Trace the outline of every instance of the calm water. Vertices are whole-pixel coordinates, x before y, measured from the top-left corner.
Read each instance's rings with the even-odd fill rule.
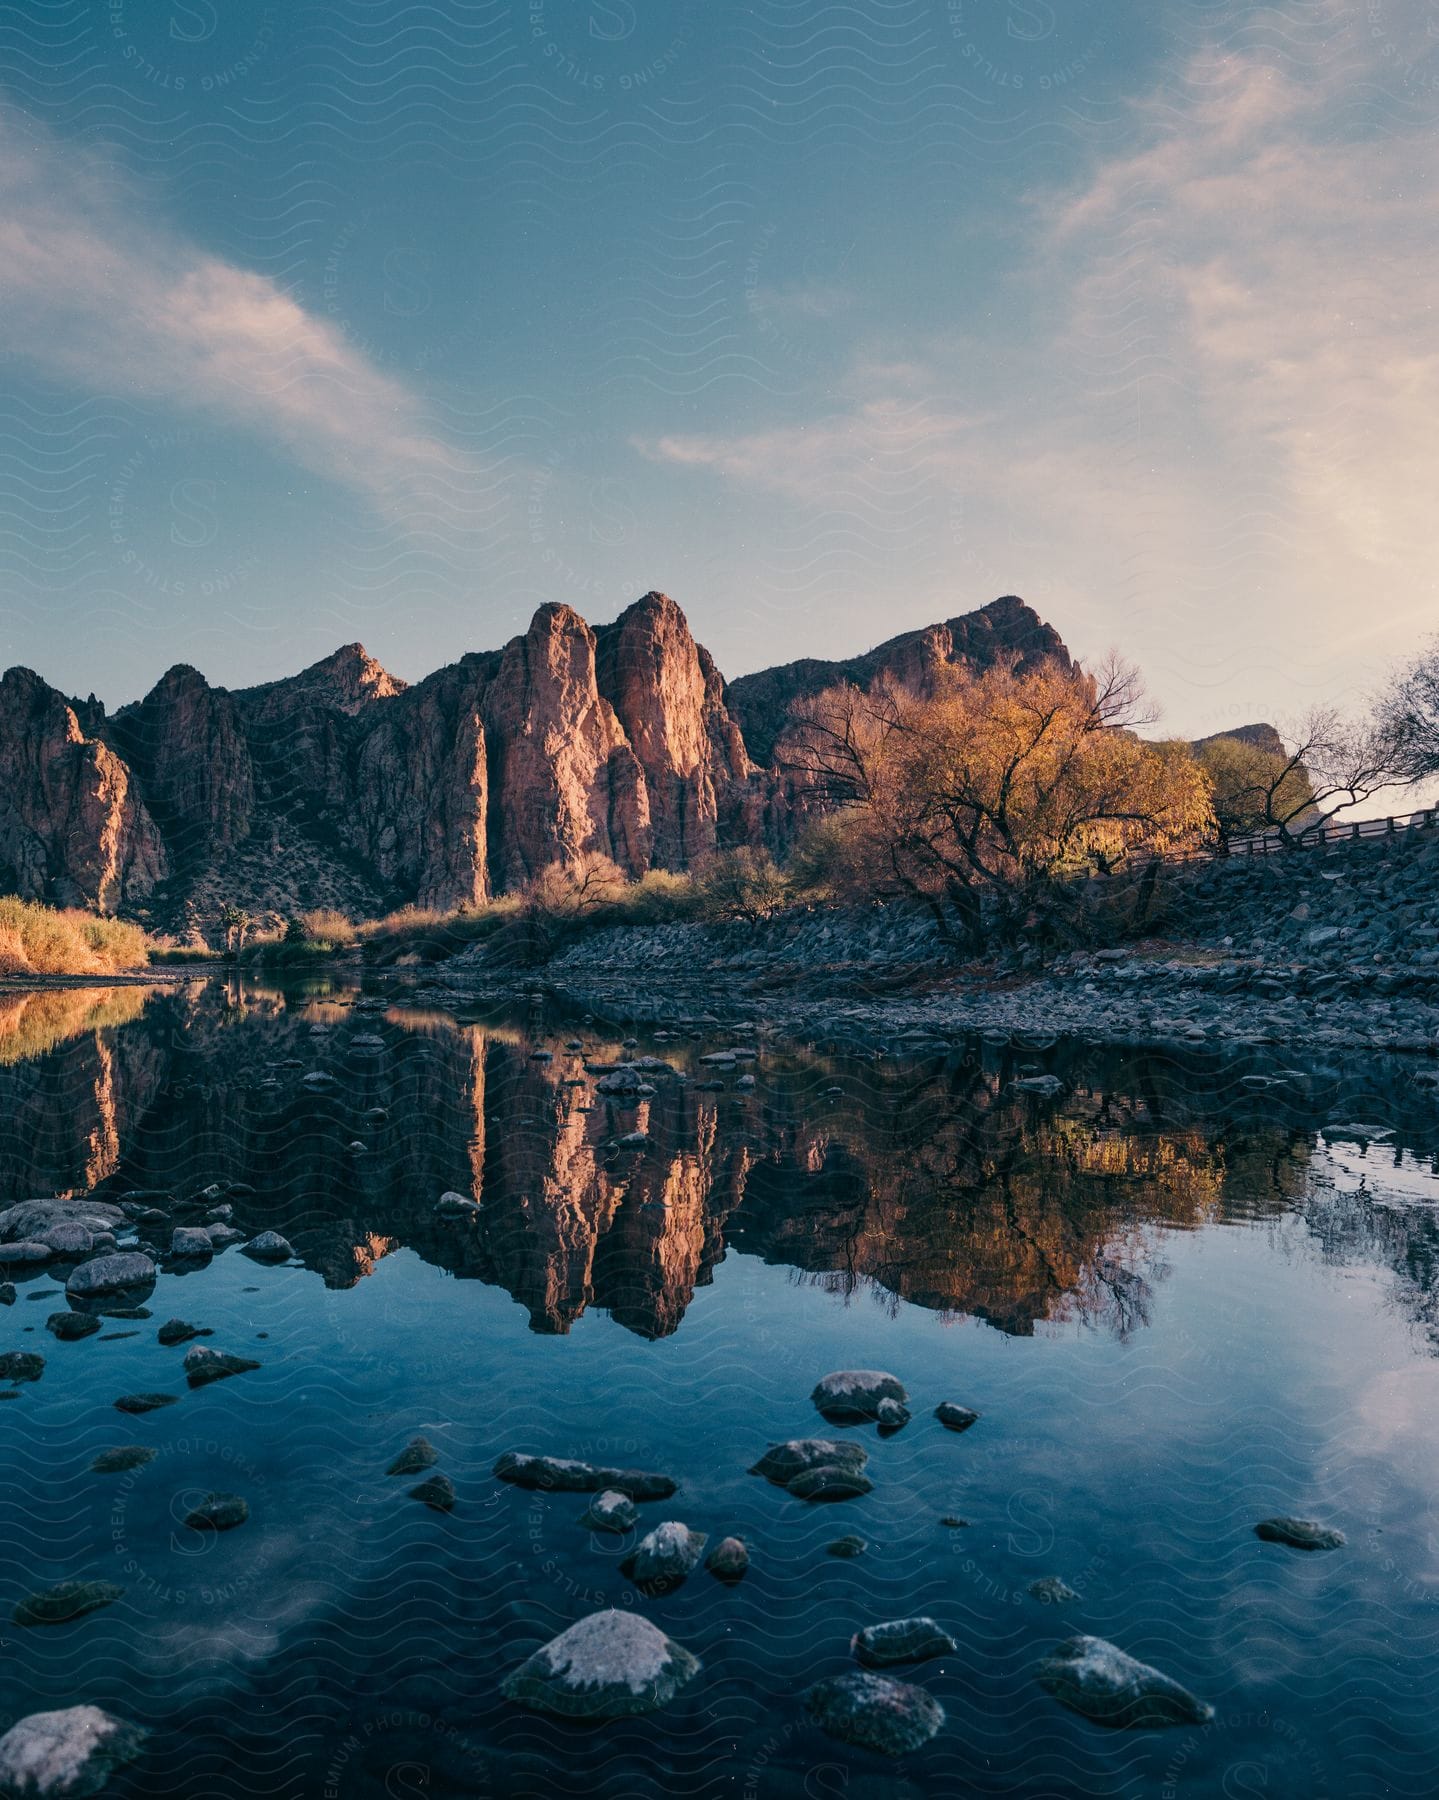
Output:
[[[145,1320],[62,1344],[43,1329],[64,1277],[29,1277],[0,1318],[0,1349],[40,1349],[46,1374],[1,1410],[5,1717],[89,1699],[154,1727],[151,1750],[111,1791],[182,1796],[839,1795],[1422,1796],[1439,1787],[1439,1177],[1439,1102],[1402,1063],[1228,1062],[985,1045],[913,1061],[764,1045],[749,1094],[696,1060],[732,1037],[641,1042],[692,1077],[625,1111],[592,1094],[582,1063],[616,1056],[621,1031],[533,1014],[464,1022],[406,1007],[356,1011],[353,996],[196,987],[0,997],[0,1198],[238,1184],[236,1224],[284,1231],[303,1265],[264,1269],[232,1250],[198,1273],[162,1273]],[[549,1635],[606,1604],[635,1604],[704,1660],[704,1674],[663,1713],[595,1728],[546,1722],[499,1699],[501,1678]],[[750,1577],[727,1589],[701,1571],[666,1599],[635,1599],[618,1566],[630,1544],[588,1534],[582,1496],[535,1497],[493,1480],[493,1460],[510,1447],[667,1470],[681,1491],[643,1513],[752,1543]],[[930,1747],[896,1765],[831,1742],[804,1722],[801,1690],[845,1668],[855,1627],[926,1611],[951,1630],[960,1652],[907,1673],[943,1701],[950,1722]],[[819,1375],[846,1365],[894,1370],[911,1389],[914,1423],[870,1448],[874,1493],[841,1506],[809,1507],[744,1472],[768,1441],[825,1430],[806,1398]],[[1110,1734],[1061,1710],[1031,1678],[1037,1657],[1077,1630],[1097,1632],[1182,1679],[1218,1710],[1206,1730]],[[23,1593],[80,1574],[123,1583],[121,1602],[65,1627],[20,1632],[7,1623]],[[259,1357],[261,1370],[191,1393],[154,1327],[173,1314],[213,1329],[212,1347]],[[448,1517],[413,1502],[385,1465],[423,1431],[459,1492]],[[1321,1518],[1349,1533],[1345,1550],[1311,1557],[1258,1542],[1251,1526],[1276,1511]],[[245,1495],[250,1523],[202,1542],[179,1521],[211,1487]],[[91,1475],[94,1453],[127,1442],[160,1452],[131,1476]],[[451,1188],[483,1202],[477,1226],[437,1222],[433,1202]],[[181,1393],[179,1405],[130,1420],[111,1402],[138,1389]],[[1043,1067],[1068,1083],[1058,1101],[1014,1093],[1008,1082]],[[979,1408],[981,1423],[956,1437],[930,1416],[942,1398]],[[1026,1593],[1041,1575],[1062,1575],[1081,1597],[1057,1609]],[[853,1562],[827,1557],[824,1545],[853,1530],[871,1546]],[[340,1078],[318,1097],[300,1085],[317,1068]],[[648,1148],[612,1147],[639,1125]]]

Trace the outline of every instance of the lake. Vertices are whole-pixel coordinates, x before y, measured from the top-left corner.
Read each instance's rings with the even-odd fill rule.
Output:
[[[973,1042],[912,1056],[687,1025],[622,1048],[623,1028],[527,1008],[461,1019],[339,987],[195,984],[0,995],[0,1204],[65,1193],[157,1206],[183,1225],[227,1205],[240,1232],[281,1231],[295,1258],[266,1267],[230,1247],[204,1267],[165,1266],[140,1318],[109,1317],[83,1341],[57,1342],[44,1321],[64,1306],[64,1264],[25,1274],[0,1316],[0,1351],[38,1350],[47,1367],[3,1406],[4,1720],[86,1700],[150,1727],[147,1751],[105,1791],[130,1796],[843,1796],[1415,1796],[1433,1791],[1439,1758],[1439,1098],[1414,1062]],[[549,1719],[504,1700],[499,1685],[536,1647],[585,1614],[615,1604],[642,1612],[703,1661],[702,1672],[662,1711],[596,1726]],[[491,1473],[511,1448],[668,1472],[678,1494],[641,1507],[641,1531],[668,1517],[751,1546],[749,1575],[728,1587],[701,1568],[669,1595],[638,1595],[620,1566],[636,1539],[588,1532],[583,1494],[525,1492]],[[895,1762],[827,1738],[805,1717],[803,1690],[846,1669],[858,1627],[920,1613],[937,1619],[958,1651],[897,1673],[941,1701],[948,1721],[931,1743]],[[1178,1679],[1216,1710],[1205,1727],[1111,1732],[1060,1707],[1034,1679],[1038,1659],[1080,1631],[1106,1638]],[[812,1506],[746,1472],[769,1442],[820,1434],[864,1442],[872,1493]],[[845,1367],[893,1371],[908,1388],[914,1419],[896,1434],[824,1425],[808,1398],[819,1377]],[[124,1596],[79,1620],[30,1630],[7,1623],[24,1595],[74,1576],[117,1582]],[[156,1327],[175,1315],[261,1367],[192,1391]],[[431,1511],[385,1469],[421,1433],[457,1490],[453,1512]],[[1313,1555],[1257,1539],[1253,1525],[1273,1513],[1315,1518],[1345,1531],[1344,1548]],[[182,1521],[210,1489],[242,1494],[251,1516],[238,1530],[197,1533]],[[633,1056],[661,1059],[637,1102],[596,1092],[595,1070]],[[158,1454],[128,1474],[91,1473],[98,1451],[133,1443]],[[132,1418],[112,1402],[146,1390],[179,1395],[175,1405]],[[982,1415],[960,1435],[932,1416],[949,1399]],[[1075,1590],[1063,1605],[1030,1594],[1049,1575]],[[480,1203],[468,1217],[436,1214],[446,1191]],[[1012,1086],[1039,1072],[1064,1083],[1052,1097]],[[852,1532],[868,1547],[844,1560],[826,1546]],[[758,1056],[705,1064],[727,1046]]]

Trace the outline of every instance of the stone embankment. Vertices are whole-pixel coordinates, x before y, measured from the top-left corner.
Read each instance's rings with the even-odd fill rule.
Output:
[[[661,1023],[680,1017],[759,1017],[777,1028],[811,1030],[822,1021],[835,1035],[937,1034],[979,1029],[1029,1034],[1068,1034],[1116,1042],[1218,1041],[1351,1045],[1439,1054],[1439,833],[1431,831],[1262,858],[1236,858],[1172,869],[1148,892],[1137,882],[1095,882],[1075,891],[1067,925],[1086,941],[1047,960],[1033,943],[987,960],[962,961],[923,909],[901,906],[799,910],[763,922],[616,929],[587,936],[529,979],[565,999],[611,1016]],[[482,956],[471,953],[447,966],[441,979],[452,992],[489,988]]]

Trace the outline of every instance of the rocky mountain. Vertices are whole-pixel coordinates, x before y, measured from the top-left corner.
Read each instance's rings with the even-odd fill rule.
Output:
[[[791,813],[783,780],[769,765],[792,703],[842,678],[866,687],[886,672],[922,690],[943,663],[1070,659],[1059,636],[1013,596],[841,662],[804,661],[725,683],[673,600],[653,592],[598,629],[563,604],[541,607],[527,631],[499,651],[469,654],[411,687],[389,674],[356,643],[294,676],[232,693],[184,664],[170,669],[144,698],[108,716],[98,701],[70,701],[30,671],[12,668],[0,682],[0,888],[32,898],[136,914],[168,928],[209,917],[228,899],[261,913],[333,904],[360,916],[406,902],[453,909],[520,887],[547,865],[601,853],[633,876],[654,868],[683,870],[722,846],[787,847]]]

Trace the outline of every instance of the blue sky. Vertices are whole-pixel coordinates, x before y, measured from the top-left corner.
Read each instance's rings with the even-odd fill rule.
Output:
[[[1011,591],[1026,595],[1082,653],[1117,644],[1141,663],[1172,730],[1196,733],[1358,694],[1439,620],[1433,566],[1436,237],[1433,185],[1439,10],[1426,0],[1318,0],[1274,9],[1203,0],[885,0],[717,5],[713,0],[320,0],[282,6],[239,0],[19,0],[0,24],[0,657],[117,705],[182,659],[233,686],[286,673],[355,637],[407,678],[520,630],[538,603],[564,600],[598,623],[651,586],[673,593],[728,674],[804,654],[843,653]]]

